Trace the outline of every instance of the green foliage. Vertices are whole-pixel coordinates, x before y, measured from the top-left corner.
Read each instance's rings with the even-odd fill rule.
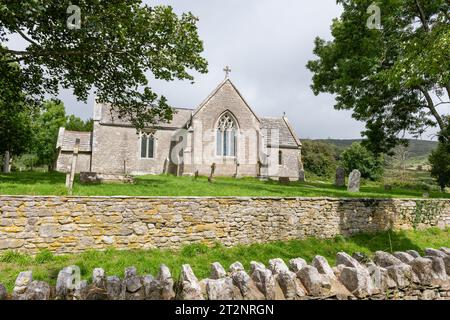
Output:
[[[65,128],[66,130],[75,131],[79,131],[92,132],[93,130],[93,119],[91,118],[85,121],[84,121],[78,117],[74,116],[75,115],[72,115],[68,116],[66,121]]]
[[[11,156],[17,156],[25,152],[31,141],[31,108],[27,105],[20,81],[20,67],[16,64],[10,63],[8,64],[3,62],[7,57],[0,55],[0,156],[9,150]]]
[[[36,263],[41,264],[47,263],[52,261],[54,260],[54,256],[52,252],[50,250],[46,249],[44,249],[37,254],[34,259]]]
[[[361,176],[366,179],[375,180],[380,179],[383,173],[383,158],[380,156],[375,156],[360,143],[353,143],[349,149],[345,150],[342,154],[342,163],[344,168],[346,172],[350,172],[355,169],[359,170],[361,172]]]
[[[320,38],[316,38],[314,52],[318,59],[307,62],[307,67],[314,73],[312,88],[315,94],[324,92],[336,95],[336,110],[352,110],[352,116],[357,120],[366,122],[367,147],[375,153],[387,153],[404,139],[400,138],[405,131],[415,135],[423,133],[426,128],[438,124],[442,130],[443,126],[442,116],[436,109],[432,96],[437,96],[445,102],[449,102],[450,90],[450,60],[447,55],[450,50],[450,14],[450,5],[448,0],[425,1],[421,0],[377,0],[337,0],[338,4],[343,5],[343,12],[340,18],[333,21],[331,28],[333,40],[328,42]],[[366,24],[371,14],[367,9],[373,3],[381,8],[381,30],[368,28]]]
[[[34,121],[33,132],[34,130],[34,138],[33,151],[38,157],[41,164],[45,164],[51,169],[56,159],[57,153],[56,144],[59,128],[64,126],[66,122],[66,116],[63,103],[55,100],[45,101],[42,110]]]
[[[440,142],[436,150],[432,152],[429,158],[429,161],[432,167],[431,170],[431,174],[437,181],[442,191],[444,191],[446,187],[450,187],[450,143]]]
[[[74,3],[70,0],[54,0],[48,1],[23,0],[19,1],[1,1],[0,6],[0,42],[11,44],[10,34],[15,34],[22,37],[28,46],[23,50],[12,48],[0,48],[0,56],[10,55],[7,61],[23,62],[24,68],[21,73],[24,89],[29,96],[42,97],[46,95],[56,96],[60,88],[72,88],[75,95],[85,102],[91,89],[95,88],[96,100],[101,103],[111,103],[120,116],[129,118],[134,125],[139,128],[163,120],[171,120],[172,111],[165,98],[152,91],[145,73],[151,72],[156,79],[171,81],[176,79],[193,81],[192,71],[203,73],[207,72],[207,61],[201,56],[203,44],[198,35],[197,18],[191,13],[184,13],[178,16],[170,6],[150,6],[139,0],[118,1],[102,0],[81,0]],[[71,29],[66,26],[70,16],[67,12],[68,7],[73,4],[80,8],[81,24],[79,29]]]
[[[313,173],[318,176],[328,177],[333,175],[337,166],[336,155],[335,148],[331,145],[327,143],[315,141],[304,140],[302,143],[302,156],[303,164],[306,170]]]
[[[190,264],[198,278],[207,278],[210,273],[210,263],[219,262],[227,269],[229,265],[236,261],[240,261],[248,271],[252,260],[265,263],[276,257],[282,258],[286,262],[293,258],[301,257],[310,262],[316,255],[321,255],[328,259],[330,264],[334,266],[336,254],[342,251],[352,254],[356,252],[360,252],[370,256],[377,250],[392,251],[404,251],[410,249],[416,250],[423,254],[423,250],[428,247],[435,247],[450,246],[450,229],[442,230],[434,228],[428,230],[388,232],[355,235],[351,237],[345,237],[340,235],[333,239],[322,239],[310,238],[302,240],[281,241],[263,244],[239,245],[232,248],[227,248],[223,246],[216,246],[205,249],[204,245],[184,247],[177,251],[156,249],[150,250],[118,250],[110,249],[103,251],[95,251],[91,250],[77,254],[55,256],[51,259],[34,258],[30,256],[11,251],[0,254],[0,283],[4,284],[10,292],[14,286],[14,282],[19,272],[26,270],[32,270],[34,279],[46,281],[55,286],[59,270],[69,265],[78,265],[81,270],[81,275],[84,280],[90,280],[94,268],[100,267],[104,268],[107,275],[115,275],[122,276],[125,268],[131,266],[135,266],[140,274],[157,274],[160,264],[165,264],[171,269],[172,275],[176,280],[179,276],[182,264]]]
[[[422,224],[429,225],[434,225],[436,221],[436,218],[440,216],[445,208],[443,204],[439,204],[435,202],[429,201],[415,201],[416,205],[412,213],[405,210],[401,211],[401,215],[403,219],[407,219],[412,225],[415,230]]]

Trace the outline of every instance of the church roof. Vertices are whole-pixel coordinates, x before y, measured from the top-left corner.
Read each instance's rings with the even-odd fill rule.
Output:
[[[73,131],[65,130],[65,128],[60,128],[58,136],[57,147],[61,147],[61,151],[73,151],[74,145],[75,145],[75,141],[78,137],[80,140],[80,145],[79,152],[92,152],[91,146],[92,132],[85,132]]]
[[[170,128],[181,128],[185,126],[187,122],[191,119],[192,111],[194,110],[185,108],[174,108],[173,116],[172,120],[168,123],[164,122],[160,122],[155,125],[155,127]],[[108,108],[107,105],[103,105],[101,117],[101,124],[117,125],[128,126],[132,126],[129,120],[125,118],[119,118],[117,112]]]
[[[297,147],[301,146],[301,143],[290,124],[286,117],[278,118],[272,118],[266,117],[268,118],[261,118],[261,129],[267,130],[266,136],[264,137],[266,145],[270,145],[271,137],[272,130],[278,130],[279,134],[279,146],[288,147]]]

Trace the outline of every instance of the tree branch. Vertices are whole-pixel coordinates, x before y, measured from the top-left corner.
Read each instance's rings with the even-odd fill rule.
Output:
[[[437,111],[434,104],[432,99],[430,95],[427,90],[426,91],[423,87],[419,87],[419,89],[422,93],[427,101],[427,106],[430,110],[432,114],[436,120],[442,132],[444,132],[446,128],[446,126],[442,118]]]
[[[36,45],[36,46],[40,46],[39,44],[24,34],[20,29],[21,28],[17,28],[17,34],[18,32],[20,36],[21,34],[21,37],[30,43]]]
[[[419,13],[419,17],[426,32],[429,32],[430,30],[425,14],[419,2],[419,0],[415,0],[416,7]]]

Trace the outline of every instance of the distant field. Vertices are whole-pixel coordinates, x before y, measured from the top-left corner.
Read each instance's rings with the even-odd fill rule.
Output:
[[[74,195],[99,196],[112,196],[116,195],[133,196],[259,196],[282,197],[314,197],[318,196],[339,197],[399,198],[421,198],[425,190],[412,185],[405,188],[400,185],[395,187],[390,191],[385,191],[383,182],[370,182],[363,184],[359,193],[348,193],[346,188],[337,187],[330,181],[312,180],[306,183],[293,182],[289,185],[281,185],[276,181],[260,181],[254,178],[244,178],[240,179],[228,178],[216,178],[214,183],[209,183],[206,177],[200,177],[196,180],[192,177],[178,177],[162,175],[146,176],[137,177],[134,185],[117,184],[85,185],[74,183]],[[65,175],[60,173],[30,172],[15,172],[0,175],[0,194],[7,195],[66,195],[65,180]],[[429,191],[431,198],[450,198],[450,193],[442,193],[436,190]],[[430,176],[424,173],[424,179]]]

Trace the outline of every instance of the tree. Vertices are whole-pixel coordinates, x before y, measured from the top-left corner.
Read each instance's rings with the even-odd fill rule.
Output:
[[[437,148],[433,151],[429,157],[429,161],[431,165],[431,174],[436,180],[443,193],[445,191],[445,187],[450,186],[450,149],[447,144],[439,143]]]
[[[367,138],[366,145],[376,153],[388,152],[396,145],[407,142],[402,137],[405,132],[418,136],[429,126],[438,126],[440,130],[444,130],[444,117],[438,110],[439,106],[450,103],[450,60],[448,54],[450,50],[450,3],[446,0],[337,0],[343,7],[343,13],[339,19],[334,20],[331,28],[333,40],[327,42],[320,38],[316,38],[314,52],[319,58],[308,62],[307,67],[314,73],[312,88],[315,94],[326,92],[336,95],[335,109],[352,110],[354,119],[366,122],[366,129],[363,133]],[[371,29],[366,25],[372,13],[368,8],[373,3],[377,4],[381,10],[381,29]]]
[[[52,100],[44,102],[42,110],[35,120],[33,128],[34,132],[34,143],[33,152],[38,156],[40,164],[48,165],[49,172],[53,169],[57,154],[56,144],[59,130],[59,128],[64,126],[66,122],[66,118],[64,106],[60,101],[55,100]]]
[[[85,132],[93,131],[93,119],[91,118],[85,121],[84,121],[78,117],[74,116],[75,115],[72,115],[68,116],[66,121],[65,128],[66,130],[79,131],[87,131]]]
[[[431,165],[431,175],[436,179],[438,184],[441,188],[442,192],[445,192],[445,187],[450,186],[450,142],[445,138],[450,136],[450,116],[446,123],[446,129],[440,133],[439,142],[437,148],[433,151],[429,157],[429,161]]]
[[[185,13],[178,17],[170,6],[158,6],[152,7],[142,4],[141,0],[118,1],[100,0],[78,0],[75,7],[70,0],[37,1],[33,0],[3,0],[0,4],[0,41],[6,43],[12,33],[21,37],[28,45],[25,50],[10,48],[0,48],[0,56],[12,56],[1,63],[19,62],[23,65],[22,73],[24,77],[23,88],[28,95],[40,100],[46,93],[55,97],[60,87],[72,89],[78,98],[85,101],[91,89],[95,88],[96,100],[101,103],[110,103],[121,117],[126,117],[138,128],[161,121],[169,121],[172,117],[172,111],[164,96],[160,96],[149,87],[146,72],[151,72],[156,79],[166,80],[183,79],[193,80],[192,70],[203,73],[207,72],[207,62],[201,55],[204,46],[198,36],[196,23],[198,19],[191,13]]]
[[[305,169],[319,176],[326,177],[331,176],[336,169],[337,165],[336,156],[337,158],[336,152],[333,146],[327,143],[315,141],[310,141],[306,140],[302,142],[302,158]]]
[[[0,57],[0,154],[3,158],[3,172],[8,173],[10,166],[10,159],[14,156],[18,156],[26,151],[31,139],[31,128],[30,107],[27,103],[24,95],[21,91],[20,76],[20,69],[17,63],[1,63],[3,57]]]
[[[350,147],[342,153],[342,163],[344,168],[346,172],[350,172],[355,169],[359,170],[363,178],[374,180],[378,179],[382,176],[383,172],[383,160],[382,156],[376,156],[372,153],[360,143],[354,142]]]

